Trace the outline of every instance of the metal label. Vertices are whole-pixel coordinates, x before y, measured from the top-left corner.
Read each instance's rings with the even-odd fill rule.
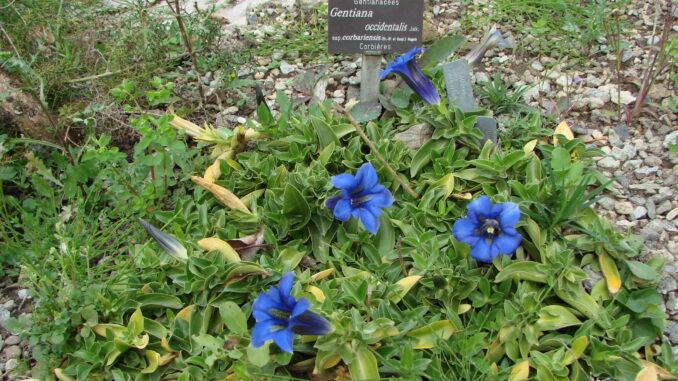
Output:
[[[415,47],[421,46],[423,18],[423,0],[329,0],[328,13],[328,48],[330,53],[358,53],[369,54],[404,53]]]

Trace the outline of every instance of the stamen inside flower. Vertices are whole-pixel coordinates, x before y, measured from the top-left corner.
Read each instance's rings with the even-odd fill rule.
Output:
[[[290,316],[290,312],[274,308],[268,309],[268,313],[272,316],[285,321],[289,320]]]
[[[367,196],[359,197],[351,197],[350,202],[351,206],[354,207],[358,207],[364,203],[370,200],[371,196],[369,195],[365,195]]]
[[[493,238],[497,235],[501,235],[501,230],[499,227],[499,222],[495,219],[484,219],[482,226],[480,230],[483,232],[487,239],[491,240]]]

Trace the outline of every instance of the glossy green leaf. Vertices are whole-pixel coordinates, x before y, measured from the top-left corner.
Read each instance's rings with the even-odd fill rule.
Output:
[[[443,139],[444,140],[430,140],[423,145],[416,153],[412,159],[410,166],[410,175],[414,176],[424,167],[432,160],[431,156],[432,152],[437,152],[445,147],[448,143],[448,141]]]
[[[659,279],[659,274],[651,267],[639,261],[628,260],[623,261],[626,263],[633,275],[639,278],[644,280],[655,281]]]
[[[516,279],[532,281],[542,283],[546,283],[548,278],[548,274],[539,269],[540,265],[538,262],[525,261],[523,262],[516,262],[509,265],[499,272],[495,278],[495,282],[501,282],[507,279],[515,277]]]
[[[349,363],[349,370],[352,380],[359,381],[375,381],[380,380],[377,361],[376,358],[370,349],[366,347],[360,347],[355,353],[354,360]]]
[[[302,227],[307,224],[311,216],[311,212],[309,204],[304,198],[299,190],[291,184],[289,182],[285,187],[283,197],[283,214],[295,217],[300,220],[294,224],[297,228]]]
[[[269,348],[270,342],[265,342],[261,347],[255,348],[251,346],[247,347],[247,357],[250,363],[258,367],[262,367],[266,365],[269,361]]]
[[[423,327],[412,330],[406,335],[413,338],[417,341],[413,349],[429,349],[434,347],[439,340],[447,340],[455,332],[459,331],[455,325],[450,320],[443,320],[431,323]]]
[[[227,302],[219,303],[218,308],[219,308],[219,312],[223,322],[232,333],[237,334],[245,334],[247,331],[247,317],[238,305],[232,302],[228,301]]]
[[[183,304],[180,299],[175,296],[164,294],[156,293],[140,294],[136,300],[140,305],[141,308],[164,308],[179,309],[183,307]]]
[[[550,305],[541,308],[539,311],[539,319],[537,324],[541,330],[554,330],[575,325],[580,325],[581,321],[567,308],[559,305]]]
[[[424,68],[444,61],[450,57],[461,45],[466,39],[464,36],[451,36],[439,40],[424,53],[418,63],[420,67]]]

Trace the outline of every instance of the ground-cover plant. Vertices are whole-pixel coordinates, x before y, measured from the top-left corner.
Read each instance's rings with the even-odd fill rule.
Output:
[[[216,160],[217,172],[210,166],[197,167],[196,186],[176,203],[148,220],[186,248],[186,256],[170,255],[152,241],[137,245],[130,251],[139,272],[124,311],[106,320],[99,319],[81,351],[71,354],[55,373],[62,379],[154,378],[201,379],[305,379],[313,373],[340,380],[348,371],[353,379],[495,379],[584,380],[593,376],[632,381],[645,367],[673,373],[677,370],[668,344],[655,344],[664,324],[656,288],[661,262],[639,263],[639,239],[614,232],[611,223],[598,217],[588,204],[605,181],[589,164],[592,156],[600,155],[577,139],[530,140],[523,146],[479,145],[479,134],[473,127],[477,113],[465,113],[448,105],[445,96],[437,106],[398,110],[395,117],[366,123],[365,135],[403,181],[409,182],[419,199],[404,190],[357,133],[352,121],[331,111],[328,102],[296,110],[282,92],[278,96],[281,115],[247,123],[261,133],[250,149]],[[483,264],[470,257],[471,247],[455,239],[451,226],[474,213],[468,202],[483,198],[497,205],[514,205],[519,214],[498,222],[503,230],[512,225],[521,237],[520,246]],[[352,181],[371,190],[375,179],[392,193],[394,204],[381,208],[375,235],[358,219],[336,220],[336,186],[345,189],[351,207],[360,210],[370,194],[357,192]],[[399,125],[411,125],[423,119],[435,127],[432,140],[416,152],[391,139]],[[278,337],[273,319],[294,334],[295,306],[317,315],[315,322],[327,321],[332,328],[315,330],[316,336]],[[581,288],[585,266],[605,276],[590,289]],[[367,162],[375,169],[376,178],[359,171]],[[261,295],[267,295],[269,307],[261,308]],[[493,219],[490,205],[481,217]]]

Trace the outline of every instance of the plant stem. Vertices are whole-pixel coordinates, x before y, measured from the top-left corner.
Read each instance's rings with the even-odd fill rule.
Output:
[[[173,7],[170,0],[165,0],[168,5],[175,15],[180,31],[183,40],[187,51],[192,61],[193,67],[196,72],[198,79],[198,87],[203,105],[203,109],[206,102],[206,100],[202,85],[201,73],[198,64],[197,60],[193,51],[191,43],[187,35],[180,12],[181,10],[179,3],[179,0],[174,1],[175,6]]]
[[[337,103],[333,103],[333,107],[343,114],[354,127],[363,140],[364,140],[372,152],[386,169],[389,173],[413,198],[418,199],[421,197],[404,181],[400,178],[393,168],[388,164],[368,137],[358,122],[353,117],[353,116]]]

